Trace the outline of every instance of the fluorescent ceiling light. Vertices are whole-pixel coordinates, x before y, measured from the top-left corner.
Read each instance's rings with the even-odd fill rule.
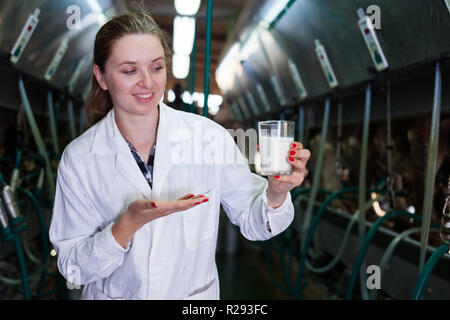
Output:
[[[92,11],[97,12],[101,12],[103,11],[102,8],[98,2],[98,0],[87,0],[88,5],[89,5],[92,10]]]
[[[188,104],[193,104],[191,103],[196,102],[198,106],[198,107],[203,108],[204,104],[204,93],[201,93],[195,92],[191,95],[188,91],[184,91],[182,95],[182,101]],[[208,113],[212,115],[216,115],[218,112],[223,101],[223,97],[219,95],[210,94],[208,97]]]
[[[174,19],[173,44],[174,53],[184,55],[189,55],[192,51],[195,34],[195,18],[189,17],[176,16]]]
[[[104,13],[100,13],[98,16],[98,22],[101,27],[105,22],[106,22],[107,18],[105,14]]]
[[[238,63],[239,55],[239,43],[234,43],[228,51],[224,58],[216,70],[215,74],[216,78],[216,81],[222,92],[228,90],[233,87],[234,81],[234,70],[239,62]]]
[[[171,103],[172,102],[174,102],[176,97],[174,91],[171,89],[169,89],[167,93],[167,101]]]
[[[172,60],[173,70],[172,70],[174,77],[175,77],[179,79],[185,79],[189,73],[190,59],[189,55],[184,55],[174,54]]]
[[[191,92],[185,91],[182,94],[182,99],[184,103],[188,104],[192,104],[194,102],[193,98],[190,93]]]
[[[267,8],[265,13],[263,14],[263,18],[268,24],[272,23],[275,19],[287,5],[289,1],[290,0],[276,0],[271,3],[271,6]]]
[[[201,0],[176,0],[174,2],[175,4],[175,8],[178,14],[188,16],[192,16],[196,14],[200,6]]]
[[[216,108],[220,106],[222,104],[223,100],[222,96],[218,95],[210,94],[208,96],[208,108]],[[198,98],[197,103],[200,108],[203,108],[204,104],[204,93],[200,93],[198,96]]]

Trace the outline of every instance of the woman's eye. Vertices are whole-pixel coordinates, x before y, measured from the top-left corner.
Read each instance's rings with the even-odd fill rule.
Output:
[[[126,70],[122,72],[125,74],[131,74],[136,70]]]
[[[164,68],[163,66],[156,66],[158,67],[154,67],[153,70],[156,72],[158,72]]]

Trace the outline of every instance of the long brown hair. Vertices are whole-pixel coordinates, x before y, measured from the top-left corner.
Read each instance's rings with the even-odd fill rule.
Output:
[[[111,49],[114,43],[125,35],[134,34],[150,34],[159,38],[164,49],[166,65],[166,70],[170,70],[172,50],[168,43],[168,37],[164,31],[160,28],[149,13],[141,12],[135,12],[131,13],[125,13],[114,17],[105,23],[98,31],[95,39],[94,48],[94,64],[98,65],[101,71],[105,73],[105,64],[111,53]],[[99,85],[94,75],[92,75],[92,87],[86,105],[90,125],[93,125],[99,121],[112,109],[113,105],[109,92],[102,89]]]

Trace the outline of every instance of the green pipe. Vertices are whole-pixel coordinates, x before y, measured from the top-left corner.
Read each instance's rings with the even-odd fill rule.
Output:
[[[274,285],[279,289],[284,292],[290,293],[290,291],[289,289],[285,287],[276,280],[271,270],[270,263],[270,251],[273,239],[268,239],[270,240],[266,241],[265,252],[265,260],[266,268],[268,271],[269,277]]]
[[[292,258],[293,254],[292,245],[293,242],[291,238],[289,252],[289,265],[288,276],[286,273],[284,263],[284,248],[285,247],[281,246],[280,255],[281,262],[280,263],[281,268],[283,277],[287,287],[285,287],[276,280],[272,272],[270,265],[270,251],[272,247],[271,244],[272,239],[270,239],[265,247],[265,261],[266,267],[269,277],[274,284],[277,288],[284,292],[292,293],[292,287],[289,280],[287,280],[291,278],[292,270]],[[302,195],[310,192],[311,188],[296,188],[291,191],[291,198],[294,203]],[[292,232],[293,227],[294,223],[293,222],[287,231]]]
[[[394,217],[403,216],[403,217],[412,218],[418,222],[422,222],[422,216],[405,211],[401,210],[391,210],[386,213],[383,217],[379,218],[376,222],[370,229],[368,233],[364,239],[360,249],[357,257],[353,266],[352,273],[345,299],[348,300],[352,300],[353,292],[357,277],[360,272],[363,261],[372,239],[380,227],[388,220]]]
[[[344,233],[344,236],[341,242],[338,250],[332,261],[326,265],[321,267],[315,267],[310,264],[308,260],[305,261],[306,266],[309,271],[317,273],[324,273],[330,271],[339,261],[344,251],[344,249],[350,236],[350,233],[354,225],[359,217],[360,213],[359,209],[354,212],[354,213]],[[374,200],[370,200],[365,203],[364,211],[363,214],[372,207],[374,201],[377,201],[378,199]]]
[[[416,287],[415,288],[411,300],[420,300],[422,297],[423,291],[427,282],[428,278],[435,266],[442,256],[449,252],[449,243],[443,243],[437,248],[427,261],[416,283]]]
[[[22,248],[20,242],[20,241],[17,235],[14,235],[13,239],[12,240],[14,244],[16,251],[17,254],[19,267],[21,275],[23,289],[24,299],[27,300],[31,300],[31,293],[28,280],[29,281],[27,273],[26,264]]]
[[[295,223],[292,223],[286,231],[280,235],[280,237],[285,234],[288,234],[289,246],[289,268],[287,274],[286,272],[284,262],[284,246],[280,246],[280,252],[281,264],[282,274],[290,293],[293,293],[294,291],[293,287],[290,285],[290,281],[287,279],[291,279],[293,262],[292,264],[293,250],[292,246],[293,242],[293,231]],[[301,196],[310,192],[312,188],[295,188],[291,193],[291,197],[294,204],[300,197],[300,202],[308,199]],[[268,270],[269,276],[275,280],[273,276],[270,268],[270,264],[265,264]],[[322,189],[319,189],[318,192],[322,194],[326,194],[328,195],[333,193]],[[277,287],[283,287],[278,282],[276,283],[274,282]],[[266,246],[266,251],[270,251],[271,247]],[[339,196],[341,198],[347,198],[343,197]],[[284,288],[280,290],[285,290],[285,288]]]
[[[421,228],[417,227],[418,228],[414,228],[408,229],[404,231],[395,237],[391,242],[385,251],[379,265],[380,269],[380,273],[383,277],[388,262],[393,252],[399,243],[404,240],[407,236],[411,235],[411,234],[420,232]],[[378,290],[372,290],[370,297],[371,300],[376,300],[378,294]],[[439,232],[439,228],[432,228],[431,232]]]
[[[302,248],[300,260],[298,268],[296,284],[296,290],[295,295],[301,299],[301,283],[303,272],[304,266],[306,262],[306,256],[308,252],[308,249],[312,241],[315,230],[317,227],[321,217],[330,203],[341,194],[346,193],[355,192],[359,192],[359,187],[348,187],[333,193],[325,200],[317,212],[308,230],[306,229],[307,235]],[[366,192],[384,193],[385,192],[377,189],[366,189]]]
[[[37,256],[32,253],[30,248],[29,246],[29,242],[25,233],[22,233],[21,236],[21,240],[23,244],[24,250],[29,260],[38,265],[40,265],[42,261]],[[30,277],[31,279],[31,276]]]
[[[49,117],[50,129],[52,140],[53,151],[55,155],[59,155],[59,151],[57,135],[57,123],[55,117],[55,113],[54,109],[52,92],[53,91],[49,90],[47,96],[48,111]]]
[[[314,173],[312,187],[306,213],[301,231],[304,239],[310,224],[312,213],[314,206],[319,186],[321,172],[324,152],[328,127],[330,106],[330,99],[331,98],[327,97],[325,103],[321,134],[321,139],[318,153],[316,163],[314,169]]]
[[[191,68],[190,83],[189,90],[192,98],[194,91],[195,93],[196,68],[196,52],[197,32],[197,23],[195,23],[195,28],[194,39],[193,48],[191,56]],[[194,113],[195,113],[194,101],[192,99],[192,102],[189,106],[189,112]]]
[[[17,152],[16,157],[15,168],[18,168],[16,169],[20,168],[21,155],[22,153],[20,149],[18,149]]]
[[[435,80],[435,86],[433,106],[431,128],[429,144],[429,149],[427,163],[426,180],[424,196],[423,213],[424,221],[422,225],[421,235],[420,262],[419,273],[421,273],[425,262],[426,248],[428,243],[430,223],[431,219],[433,203],[433,196],[435,185],[435,181],[436,163],[439,140],[440,114],[441,104],[441,76],[440,63],[436,61]]]
[[[39,222],[39,226],[41,231],[42,258],[42,265],[46,265],[49,258],[48,242],[47,233],[47,228],[45,222],[43,213],[41,208],[37,200],[34,195],[30,192],[18,186],[18,191],[24,193],[31,201],[35,209],[36,214]],[[42,272],[38,288],[38,295],[44,290],[45,280],[47,276],[47,268],[44,268]]]
[[[210,79],[210,63],[211,41],[212,18],[213,0],[207,0],[207,15],[206,36],[205,59],[204,82],[204,97],[203,116],[207,117],[209,116],[208,109],[208,103]]]

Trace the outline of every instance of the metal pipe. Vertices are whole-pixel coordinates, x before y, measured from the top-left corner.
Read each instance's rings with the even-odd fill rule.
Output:
[[[371,86],[369,82],[366,87],[365,104],[365,109],[363,127],[363,134],[361,144],[360,168],[359,175],[359,192],[358,203],[360,212],[362,212],[364,205],[366,201],[366,195],[365,191],[366,185],[366,179],[367,157],[368,143],[370,122],[371,100]],[[365,216],[360,214],[359,225],[359,233],[360,245],[364,237],[365,227]]]
[[[308,204],[307,209],[303,223],[301,233],[304,241],[305,240],[310,223],[313,209],[316,198],[319,185],[324,152],[326,140],[329,118],[330,103],[330,99],[331,98],[327,97],[325,102],[324,109],[324,113],[322,125],[321,138],[319,149],[316,162],[314,169],[314,173],[312,187]]]
[[[337,140],[336,153],[336,157],[339,161],[341,158],[341,150],[342,130],[342,98],[339,102],[338,106],[337,125]]]
[[[85,128],[85,123],[84,118],[85,120],[84,113],[84,107],[82,107],[84,106],[80,107],[80,118],[79,133],[80,135],[84,132]]]
[[[391,177],[392,173],[392,141],[391,136],[392,138],[391,127],[391,84],[390,80],[388,80],[387,89],[387,115],[386,119],[387,133],[386,131],[387,137],[387,158],[388,176]]]
[[[361,144],[360,168],[359,175],[359,190],[358,203],[359,211],[363,212],[366,201],[366,195],[365,191],[366,185],[367,158],[368,148],[369,133],[370,123],[371,101],[371,84],[367,82],[365,97],[365,109],[363,125],[363,134]],[[359,217],[359,242],[361,247],[365,234],[365,215],[361,214]],[[362,288],[363,297],[368,299],[368,293],[364,290],[367,288]],[[361,280],[365,275],[364,273],[360,273]],[[364,269],[364,260],[362,269]]]
[[[433,198],[435,179],[436,163],[439,139],[440,116],[441,102],[441,74],[440,63],[436,61],[435,80],[434,99],[433,104],[431,130],[429,145],[429,149],[427,163],[426,180],[424,196],[423,212],[422,215],[424,220],[422,224],[421,237],[419,273],[421,273],[424,266],[426,251],[429,235],[429,231],[432,212]]]
[[[204,97],[203,116],[208,117],[208,99],[209,95],[210,65],[211,40],[212,18],[213,0],[207,0],[207,15],[206,36],[205,59],[204,82]]]
[[[52,91],[50,90],[49,89],[47,96],[47,100],[49,119],[50,129],[52,140],[53,151],[56,156],[60,155],[59,154],[59,151],[57,135],[57,124],[55,116]]]
[[[304,109],[302,105],[300,105],[298,109],[298,136],[297,141],[302,142],[300,143],[304,144],[304,133],[305,127],[304,129],[305,123],[305,114]]]
[[[69,126],[72,138],[73,141],[76,137],[76,128],[74,112],[73,101],[70,99],[68,99],[68,103],[67,106],[68,110]]]
[[[268,64],[270,72],[274,74],[278,79],[276,79],[278,83],[279,88],[278,91],[276,87],[274,87],[275,94],[279,97],[278,98],[280,105],[284,105],[286,102],[283,96],[281,85],[279,82],[280,76],[277,69],[273,64],[267,51],[261,35],[262,34],[258,33],[258,40],[260,45],[262,49],[262,51]],[[285,93],[284,95],[287,96]],[[256,32],[258,31],[253,31]]]
[[[276,25],[287,12],[288,10],[296,0],[289,0],[285,7],[277,16],[270,24],[269,27],[271,29],[273,29]]]
[[[43,140],[37,125],[27,96],[22,77],[19,77],[19,89],[21,97],[22,102],[24,106],[26,113],[27,119],[32,130],[34,139],[39,151],[39,153],[45,160],[46,165],[47,181],[49,189],[49,195],[50,199],[53,199],[55,192],[55,183],[53,173],[51,168],[50,163]]]

